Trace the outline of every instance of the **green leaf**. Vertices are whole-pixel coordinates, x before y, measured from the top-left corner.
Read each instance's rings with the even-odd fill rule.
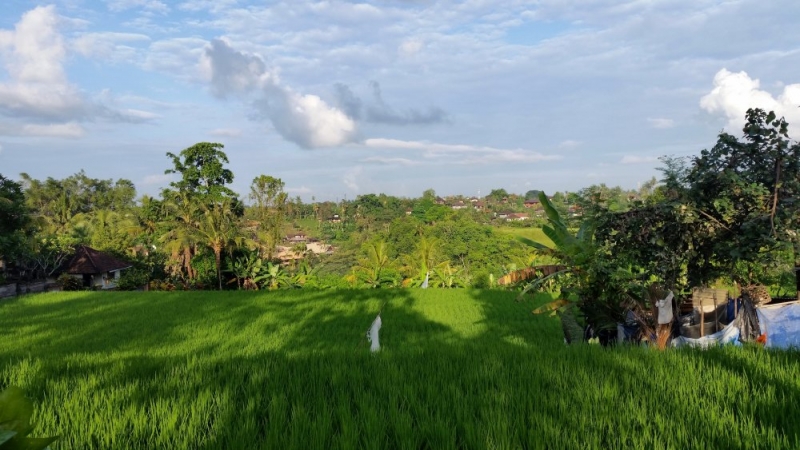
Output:
[[[57,440],[57,437],[49,437],[45,438],[28,438],[24,439],[25,449],[28,450],[44,450],[48,448],[49,444]]]
[[[532,311],[533,314],[541,314],[547,312],[554,311],[564,307],[573,304],[569,300],[563,299],[558,299],[556,300],[541,306],[537,308]]]
[[[6,442],[7,442],[11,439],[18,434],[14,431],[10,430],[0,430],[0,447]]]
[[[775,112],[774,111],[770,111],[766,119],[766,122],[771,122],[775,120],[776,116]]]

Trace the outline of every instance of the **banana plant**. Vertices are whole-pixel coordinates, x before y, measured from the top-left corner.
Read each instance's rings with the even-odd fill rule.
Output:
[[[542,253],[552,257],[562,263],[545,271],[522,269],[526,273],[519,275],[536,277],[522,289],[519,298],[550,280],[567,281],[562,283],[562,292],[558,299],[534,310],[536,314],[552,311],[561,311],[571,308],[575,302],[570,285],[579,288],[586,274],[583,269],[594,260],[596,249],[593,240],[593,229],[588,222],[582,223],[575,235],[570,231],[558,212],[547,197],[544,192],[539,192],[539,198],[547,217],[548,223],[541,228],[543,232],[552,242],[551,246],[522,237],[517,239]]]
[[[39,438],[26,437],[32,432],[34,426],[31,422],[33,407],[31,402],[24,395],[21,389],[14,387],[10,387],[0,393],[0,450],[49,450],[49,445],[57,439],[57,437]]]

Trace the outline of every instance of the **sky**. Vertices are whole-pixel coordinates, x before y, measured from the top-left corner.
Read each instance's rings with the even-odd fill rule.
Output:
[[[177,153],[198,142],[221,142],[235,177],[232,188],[245,196],[253,179],[262,174],[282,178],[290,195],[316,201],[350,199],[371,192],[415,198],[431,187],[440,195],[483,195],[501,187],[509,192],[578,190],[599,183],[631,189],[657,175],[661,156],[691,156],[711,147],[722,130],[738,135],[749,106],[773,110],[800,128],[800,3],[795,0],[616,0],[375,0],[371,1],[123,0],[56,0],[50,3],[23,0],[0,1],[0,174],[16,180],[23,171],[36,179],[63,178],[83,170],[92,178],[132,180],[140,194],[157,195],[172,179],[167,152]]]

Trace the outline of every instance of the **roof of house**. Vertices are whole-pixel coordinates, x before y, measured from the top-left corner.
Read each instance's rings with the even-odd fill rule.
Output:
[[[118,259],[106,253],[101,252],[87,246],[81,245],[76,247],[75,254],[66,265],[65,272],[69,274],[98,274],[132,267],[130,263]]]

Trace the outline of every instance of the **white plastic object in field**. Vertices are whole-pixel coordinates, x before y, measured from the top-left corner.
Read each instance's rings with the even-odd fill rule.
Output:
[[[367,334],[367,339],[371,344],[370,348],[371,352],[375,352],[380,350],[379,337],[379,331],[382,325],[382,321],[379,313],[376,318],[373,322]]]

